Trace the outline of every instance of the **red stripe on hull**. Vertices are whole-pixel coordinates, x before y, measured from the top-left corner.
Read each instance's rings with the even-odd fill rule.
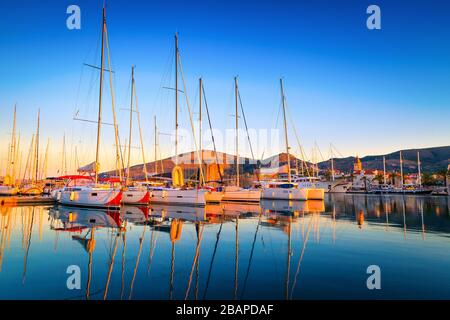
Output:
[[[120,206],[122,199],[122,191],[120,191],[117,196],[106,204],[106,206]]]
[[[151,192],[147,191],[144,197],[139,201],[137,202],[140,204],[148,204],[150,200],[150,193]]]

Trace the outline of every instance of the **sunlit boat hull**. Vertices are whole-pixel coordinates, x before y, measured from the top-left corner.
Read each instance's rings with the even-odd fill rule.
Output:
[[[149,203],[150,199],[150,192],[145,188],[129,188],[125,190],[124,189],[122,199],[122,203],[126,204],[130,204],[145,205]]]
[[[199,189],[190,189],[186,190],[180,189],[162,188],[160,189],[155,189],[151,191],[150,203],[165,204],[181,205],[196,206],[205,206],[206,202],[205,197],[205,190]]]
[[[4,185],[0,186],[0,196],[12,196],[17,195],[19,191],[17,187],[9,186],[2,186]]]
[[[312,188],[310,189],[306,189],[307,191],[307,200],[324,200],[324,193],[325,193],[324,189],[318,188]]]
[[[122,198],[122,192],[120,189],[104,188],[64,188],[60,193],[58,203],[65,205],[86,207],[107,208],[119,208]]]
[[[226,187],[223,196],[222,201],[227,201],[248,202],[259,202],[261,198],[261,190],[257,189],[246,189],[235,187],[228,187],[227,189]]]
[[[298,185],[299,188],[316,189],[323,189],[325,194],[326,193],[344,193],[351,188],[351,182],[341,181],[338,180],[334,181],[312,181],[314,182],[308,181],[295,181]]]
[[[220,203],[222,200],[223,196],[223,192],[221,191],[208,191],[206,192],[205,193],[205,199],[206,203]]]
[[[33,185],[26,185],[19,190],[19,193],[22,195],[31,195],[29,196],[39,195],[43,194],[43,188]]]
[[[295,188],[279,188],[275,187],[273,188],[263,188],[261,198],[265,199],[280,200],[304,201],[308,200],[308,193],[309,189],[301,188],[293,187]]]

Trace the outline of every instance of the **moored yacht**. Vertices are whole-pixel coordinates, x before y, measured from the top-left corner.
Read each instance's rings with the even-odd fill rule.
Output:
[[[17,187],[11,185],[0,185],[0,196],[13,196],[18,194],[19,190]]]
[[[108,208],[119,208],[122,198],[122,191],[120,187],[111,186],[110,183],[95,183],[89,178],[85,178],[83,183],[81,178],[76,179],[71,179],[63,189],[59,191],[54,195],[59,203],[65,205],[89,207]]]
[[[146,187],[139,185],[133,185],[135,186],[130,186],[126,187],[123,191],[122,199],[122,203],[127,204],[134,204],[145,205],[149,203],[151,195],[150,196],[150,192]]]
[[[285,97],[284,93],[283,82],[280,78],[280,84],[282,104],[283,118],[284,125],[285,143],[287,158],[287,181],[283,181],[271,182],[265,185],[262,192],[262,198],[265,199],[296,200],[307,200],[309,196],[312,197],[317,197],[316,193],[311,193],[310,195],[310,190],[317,190],[301,187],[296,183],[292,182],[290,159],[290,149],[288,139],[288,133],[286,115]]]
[[[222,196],[222,201],[231,201],[254,202],[259,202],[261,197],[261,190],[259,189],[254,188],[248,189],[237,186],[226,186],[224,189],[223,198]]]
[[[299,188],[297,184],[293,183],[277,181],[278,182],[270,182],[263,187],[261,195],[261,199],[294,200],[308,200],[308,189],[304,188]]]
[[[185,205],[190,206],[205,206],[206,203],[205,196],[206,191],[203,189],[191,189],[168,187],[157,187],[151,189],[150,203],[163,204]]]
[[[65,205],[89,207],[119,208],[122,198],[122,188],[114,186],[114,182],[110,181],[99,182],[99,166],[100,144],[102,117],[102,104],[103,78],[105,69],[104,52],[105,43],[107,30],[106,19],[106,8],[103,6],[102,18],[101,57],[100,74],[99,99],[97,129],[96,152],[96,156],[95,161],[89,165],[89,171],[95,172],[95,179],[88,178],[84,180],[76,179],[71,179],[63,189],[57,193],[58,202]],[[113,111],[114,125],[116,141],[118,136],[114,105],[112,107]],[[118,152],[119,144],[116,142],[116,152]],[[109,57],[109,44],[106,43],[108,50],[107,56]],[[77,182],[83,182],[78,185]],[[111,77],[109,82],[112,83]],[[113,89],[111,85],[111,93]],[[110,60],[108,62],[110,66]]]
[[[236,160],[235,164],[236,168],[236,186],[228,186],[224,187],[224,191],[222,201],[231,201],[254,202],[259,202],[261,197],[261,190],[256,188],[244,188],[240,187],[240,177],[239,150],[238,137],[239,123],[238,125],[239,111],[238,105],[239,97],[239,91],[238,86],[237,77],[234,78],[235,100],[235,125],[236,123],[235,132],[236,140],[235,144],[236,150]]]

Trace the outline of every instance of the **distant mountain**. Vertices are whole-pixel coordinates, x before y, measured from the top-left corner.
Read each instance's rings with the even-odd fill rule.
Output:
[[[450,146],[445,146],[441,147],[436,147],[420,149],[412,149],[402,150],[403,164],[404,173],[417,172],[417,152],[420,151],[420,157],[422,172],[435,172],[447,168],[450,162]],[[383,155],[371,155],[360,158],[363,169],[383,169]],[[386,171],[400,171],[400,164],[399,155],[400,151],[395,152],[384,155],[386,159]],[[346,172],[352,171],[355,157],[348,157],[344,158],[334,158],[334,165],[335,169]],[[330,161],[328,160],[318,163],[320,169],[326,169],[330,168]]]
[[[435,172],[447,168],[450,162],[450,146],[415,149],[402,150],[403,156],[403,169],[405,173],[417,172],[417,151],[420,151],[420,156],[422,172]],[[253,163],[251,159],[244,157],[240,157],[240,163],[242,167],[241,172],[248,173],[252,173],[256,166],[267,167],[275,167],[286,165],[287,161],[287,153],[281,153],[259,161],[257,165]],[[163,173],[169,174],[175,165],[174,158],[166,158],[155,162],[148,162],[146,165],[148,174],[156,173]],[[383,155],[371,155],[360,158],[363,169],[383,169]],[[187,152],[179,155],[178,160],[186,170],[196,171],[198,167],[196,160],[197,156],[195,152]],[[334,169],[344,172],[352,172],[355,157],[348,157],[344,158],[334,158]],[[222,163],[226,174],[234,175],[234,156],[223,152],[217,152],[217,157]],[[386,171],[399,171],[399,151],[384,155],[386,158]],[[216,163],[216,157],[213,151],[209,150],[203,150],[203,161],[206,163]],[[143,177],[143,164],[138,164],[131,167],[131,175],[134,177]],[[325,170],[330,168],[330,161],[326,160],[318,163],[319,169]],[[290,154],[291,167],[295,168],[297,159],[299,168],[301,165],[301,160]],[[111,171],[104,174],[110,175],[114,175],[116,172]],[[307,162],[308,167],[311,164]]]

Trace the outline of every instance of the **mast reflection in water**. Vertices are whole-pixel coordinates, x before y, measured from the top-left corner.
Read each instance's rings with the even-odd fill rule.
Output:
[[[63,207],[0,207],[0,299],[273,299],[389,299],[421,298],[450,299],[450,250],[450,206],[448,197],[412,196],[377,196],[328,194],[325,201],[288,202],[284,201],[263,201],[259,204],[244,204],[230,203],[207,206],[203,208],[155,205],[148,207],[126,206],[117,211]],[[381,269],[381,290],[368,290],[366,285],[368,265],[378,265]],[[67,288],[67,268],[73,265],[79,266],[81,273],[81,289],[72,291]]]

